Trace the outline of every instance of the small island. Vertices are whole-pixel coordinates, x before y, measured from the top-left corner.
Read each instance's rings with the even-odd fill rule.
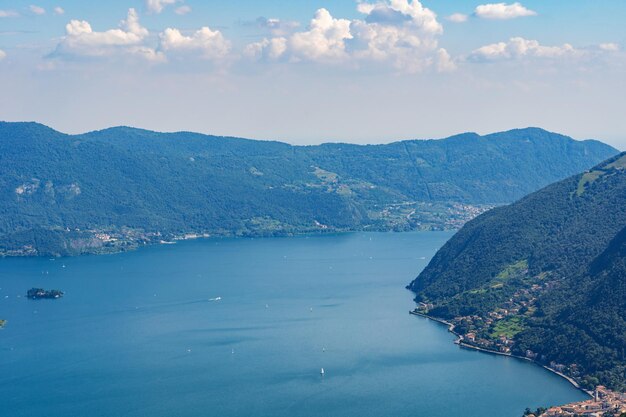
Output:
[[[33,288],[27,291],[27,297],[32,300],[41,299],[57,299],[63,297],[64,293],[58,290],[46,290],[39,288]]]

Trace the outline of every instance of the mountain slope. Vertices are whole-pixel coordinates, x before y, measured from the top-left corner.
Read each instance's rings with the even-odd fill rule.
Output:
[[[11,255],[36,254],[68,254],[113,250],[191,233],[230,235],[286,234],[322,230],[401,230],[455,227],[487,207],[509,202],[548,183],[589,167],[615,153],[615,149],[595,141],[578,141],[538,129],[524,129],[484,136],[466,134],[442,140],[410,141],[368,146],[333,144],[314,146],[292,146],[284,143],[209,136],[187,132],[164,133],[121,127],[78,135],[66,135],[35,123],[0,123],[0,253]]]
[[[588,387],[600,382],[615,387],[626,386],[624,349],[626,345],[626,269],[626,154],[621,154],[586,172],[549,186],[522,199],[514,204],[494,209],[467,223],[435,256],[419,277],[409,285],[429,315],[450,319],[457,324],[460,332],[470,335],[469,340],[481,346],[531,356],[565,369]]]
[[[533,325],[518,335],[519,351],[529,349],[539,352],[553,352],[551,360],[566,364],[580,364],[579,371],[588,376],[584,381],[588,386],[602,384],[624,389],[626,385],[626,228],[623,228],[609,244],[606,250],[593,261],[587,271],[569,287],[559,288],[540,302],[544,315],[536,319]]]

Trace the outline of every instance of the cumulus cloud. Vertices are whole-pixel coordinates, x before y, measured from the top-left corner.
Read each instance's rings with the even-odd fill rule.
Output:
[[[15,12],[17,11],[9,10],[0,10],[0,18],[11,17],[15,17],[19,16],[19,13]]]
[[[360,64],[367,61],[379,63],[384,65],[389,63],[398,70],[405,72],[416,72],[431,66],[443,71],[448,71],[454,68],[453,61],[445,50],[438,47],[438,37],[443,33],[443,27],[438,21],[435,13],[421,4],[418,0],[386,0],[373,3],[359,3],[357,9],[365,18],[350,20],[333,17],[327,9],[319,9],[305,31],[296,32],[286,37],[276,37],[251,44],[246,47],[246,55],[266,59],[275,59],[288,57],[288,61],[304,61]]]
[[[538,15],[535,11],[529,9],[518,2],[516,2],[511,4],[501,3],[486,4],[477,6],[474,13],[477,17],[487,19],[503,20]]]
[[[290,42],[292,53],[295,59],[319,60],[330,59],[340,59],[345,57],[345,41],[352,38],[350,31],[350,21],[345,19],[335,19],[327,9],[319,9],[310,23],[309,30],[296,33],[291,37]]]
[[[226,40],[219,30],[212,30],[208,27],[203,27],[189,36],[184,35],[180,30],[173,28],[168,28],[159,35],[160,41],[159,49],[164,52],[183,54],[184,53],[199,53],[201,58],[213,60],[223,58],[228,54],[231,48],[231,42]]]
[[[388,3],[378,3],[374,5],[363,3],[359,5],[359,11],[366,14],[366,21],[354,21],[352,27],[356,38],[351,45],[354,55],[357,59],[381,62],[390,62],[396,69],[407,72],[418,72],[432,65],[436,56],[438,48],[437,37],[443,32],[443,28],[436,18],[435,13],[424,7],[417,1],[392,1]]]
[[[447,20],[452,22],[455,23],[462,23],[467,21],[468,19],[468,15],[460,13],[454,13],[446,18]]]
[[[88,21],[80,20],[71,20],[66,26],[66,34],[61,41],[52,55],[59,57],[104,57],[119,54],[135,55],[150,60],[162,60],[163,56],[151,48],[144,45],[144,41],[150,33],[140,24],[137,12],[131,8],[128,12],[127,18],[119,23],[119,27],[102,32],[94,31]]]
[[[53,9],[53,13],[56,15],[63,15],[65,12],[65,10],[61,7],[58,6]]]
[[[527,58],[545,58],[550,59],[568,57],[575,57],[584,55],[585,51],[578,49],[567,43],[560,46],[547,46],[541,45],[537,40],[528,40],[521,37],[515,37],[506,42],[502,42],[486,45],[473,51],[468,57],[469,61],[479,62],[509,60]]]
[[[190,6],[186,5],[183,5],[175,9],[175,13],[178,15],[185,15],[191,12],[192,10]]]
[[[439,34],[443,32],[443,26],[437,21],[435,13],[429,9],[424,7],[418,0],[390,0],[373,3],[359,3],[357,10],[361,13],[366,15],[366,19],[367,23],[394,24],[410,23],[421,31],[425,33]]]
[[[2,50],[0,50],[0,61],[4,59],[5,57],[6,59],[6,53]]]
[[[276,60],[282,57],[287,50],[287,39],[283,37],[278,37],[270,39],[266,38],[260,41],[249,44],[245,47],[243,52],[244,56],[251,58],[263,60]]]
[[[145,7],[148,12],[158,14],[162,12],[166,6],[174,5],[182,0],[145,0]]]
[[[33,13],[37,15],[44,15],[46,12],[47,11],[43,8],[39,6],[35,5],[30,5],[29,8],[29,10]]]

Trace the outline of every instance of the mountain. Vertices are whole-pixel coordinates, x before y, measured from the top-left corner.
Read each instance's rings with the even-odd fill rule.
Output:
[[[409,286],[414,292],[423,312],[432,316],[451,320],[469,344],[531,357],[573,376],[585,387],[593,387],[599,383],[621,389],[626,387],[626,191],[626,153],[612,158],[588,171],[551,185],[510,205],[496,208],[470,221],[442,247],[422,273]]]
[[[306,232],[352,230],[405,230],[455,228],[484,210],[514,200],[549,183],[589,167],[618,152],[611,147],[596,141],[580,141],[534,128],[515,130],[483,136],[468,133],[441,140],[414,140],[381,145],[326,144],[317,146],[292,146],[284,143],[202,135],[188,132],[162,133],[123,127],[69,136],[37,123],[0,123],[0,255],[63,255],[120,250],[139,244],[198,234],[225,235],[280,235]]]

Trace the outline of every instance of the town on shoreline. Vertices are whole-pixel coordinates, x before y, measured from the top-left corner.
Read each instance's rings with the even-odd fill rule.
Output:
[[[626,393],[620,393],[609,390],[602,386],[597,386],[594,391],[591,399],[559,406],[556,406],[545,409],[540,408],[534,412],[528,409],[524,412],[524,417],[626,417]]]
[[[446,325],[449,332],[456,336],[454,343],[461,347],[497,355],[510,357],[534,363],[566,380],[575,387],[589,395],[592,399],[560,406],[554,406],[547,409],[540,408],[534,412],[528,409],[524,414],[525,417],[626,417],[626,393],[612,391],[603,386],[597,386],[593,391],[585,389],[573,378],[561,372],[565,369],[556,369],[553,362],[549,365],[538,362],[536,355],[519,356],[511,353],[510,349],[496,349],[480,346],[472,339],[472,343],[468,343],[466,335],[461,334],[455,330],[455,324],[445,320],[430,316],[416,308],[410,312],[410,314],[422,317]]]

